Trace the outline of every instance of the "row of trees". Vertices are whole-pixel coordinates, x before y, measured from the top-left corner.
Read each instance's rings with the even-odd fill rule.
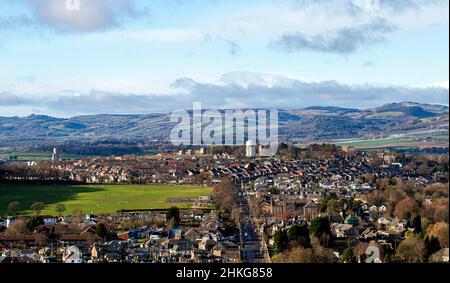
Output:
[[[276,231],[274,238],[274,247],[276,254],[274,258],[274,262],[285,263],[306,263],[329,262],[334,259],[331,248],[333,245],[329,223],[327,217],[318,217],[312,221],[309,227],[306,225],[295,225],[287,229]],[[377,245],[381,251],[381,260],[384,262],[392,262],[390,261],[413,263],[427,262],[434,261],[434,255],[444,247],[448,247],[449,235],[449,228],[447,223],[438,223],[431,225],[427,231],[422,231],[420,217],[419,215],[411,219],[411,226],[415,226],[416,233],[407,232],[406,239],[400,242],[395,250],[386,246],[381,247]],[[348,247],[343,250],[341,261],[345,263],[349,263],[364,262],[366,257],[365,251],[369,245],[366,243],[355,241],[357,242],[348,242]]]
[[[237,198],[237,194],[233,182],[228,178],[222,178],[221,183],[215,186],[212,193],[212,200],[216,207],[220,213],[220,217],[223,223],[224,227],[223,234],[226,236],[236,235],[238,229],[236,223],[239,219],[239,211],[235,207],[236,202]]]
[[[276,263],[329,263],[334,261],[333,251],[325,246],[330,243],[329,224],[327,229],[325,218],[317,218],[312,226],[302,225],[294,225],[288,229],[276,231],[274,239],[275,241],[275,250],[276,254],[272,260]]]
[[[237,197],[234,184],[232,182],[229,178],[222,178],[220,184],[216,185],[212,193],[212,199],[215,204],[222,210],[227,213],[232,213],[236,200]]]
[[[427,236],[423,239],[417,237],[413,237],[403,240],[399,245],[396,252],[395,256],[397,261],[409,263],[419,263],[433,261],[432,256],[442,248],[438,238],[431,236]]]
[[[285,251],[290,245],[292,246],[299,245],[306,248],[310,247],[311,237],[315,237],[319,240],[321,245],[327,247],[331,246],[332,242],[332,236],[329,221],[327,217],[318,217],[310,222],[309,228],[306,224],[302,225],[295,225],[286,230],[287,229],[283,229],[276,232],[274,238],[275,246],[275,250],[277,253]]]
[[[382,204],[386,205],[388,208],[387,214],[394,216],[400,219],[406,219],[420,215],[423,229],[426,230],[431,224],[442,222],[448,223],[449,219],[448,202],[449,193],[448,192],[448,184],[440,183],[435,183],[425,186],[412,182],[404,182],[400,180],[390,179],[379,179],[377,182],[377,189],[367,195],[367,204],[379,206]]]
[[[38,161],[35,166],[17,165],[0,165],[0,180],[8,182],[21,181],[34,182],[38,181],[42,182],[57,181],[70,182],[70,172],[58,170],[59,169],[52,168],[52,164],[51,161]]]
[[[21,206],[20,202],[16,201],[9,203],[7,210],[9,215],[11,215],[16,216],[21,210]],[[30,208],[33,212],[36,215],[40,215],[45,205],[44,203],[40,202],[35,202],[31,204]],[[58,211],[58,206],[57,209]]]
[[[307,224],[291,226],[289,229],[278,230],[274,236],[274,247],[277,254],[274,258],[274,262],[299,263],[304,263],[308,262],[312,263],[317,262],[329,262],[333,260],[332,250],[328,248],[332,246],[332,238],[329,221],[327,217],[318,217],[312,221],[309,226]]]

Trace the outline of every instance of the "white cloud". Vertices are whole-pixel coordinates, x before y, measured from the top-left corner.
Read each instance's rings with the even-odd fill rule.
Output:
[[[440,81],[442,82],[437,82],[429,84],[421,85],[417,85],[413,87],[420,88],[443,88],[448,90],[449,88],[449,81]]]
[[[312,36],[309,36],[301,32],[287,33],[280,37],[273,45],[291,52],[302,50],[308,50],[326,53],[334,53],[346,55],[359,51],[363,47],[385,41],[386,35],[393,32],[396,28],[386,23],[385,19],[376,19],[372,22],[361,26],[357,26],[330,31]]]
[[[196,29],[181,29],[150,29],[128,30],[121,30],[109,31],[105,33],[95,33],[91,35],[93,40],[124,40],[136,42],[147,42],[170,43],[177,43],[191,41],[199,41],[204,38],[204,34],[200,30]]]
[[[432,84],[433,87],[444,88],[449,89],[449,81],[444,81],[446,82],[439,82]]]
[[[37,23],[45,25],[59,31],[67,31],[86,32],[96,30],[102,30],[117,26],[123,23],[124,19],[128,19],[142,14],[135,9],[135,5],[133,0],[80,0],[79,10],[68,9],[65,0],[26,0],[29,6]]]
[[[5,107],[16,106],[30,103],[30,101],[24,98],[18,96],[14,94],[12,94],[8,92],[0,92],[0,107]]]
[[[72,116],[82,114],[140,114],[173,111],[179,109],[189,109],[194,101],[200,101],[205,108],[216,108],[220,109],[229,108],[254,107],[275,108],[302,108],[310,106],[331,106],[369,108],[379,106],[385,103],[408,101],[448,105],[448,88],[358,85],[341,84],[335,81],[307,82],[276,75],[266,74],[236,72],[226,74],[216,83],[203,83],[187,78],[178,79],[172,84],[168,93],[156,93],[136,94],[95,90],[74,95],[78,91],[71,91],[66,94],[55,97],[38,98],[34,100],[20,101],[18,95],[4,94],[3,102],[16,107],[27,105],[31,108],[38,108],[45,113],[58,116]]]
[[[295,81],[284,76],[272,74],[264,73],[240,72],[231,72],[223,75],[219,82],[221,82],[225,85],[231,85],[235,84],[243,88],[247,88],[253,85],[265,86],[271,88],[279,85],[289,86]]]
[[[449,19],[449,4],[447,0],[380,0],[380,7],[372,9],[365,3],[370,3],[370,0],[295,0],[289,1],[281,0],[268,4],[234,11],[225,15],[212,14],[207,20],[210,24],[206,27],[210,32],[219,31],[225,37],[238,41],[249,37],[268,42],[276,41],[281,35],[299,33],[303,34],[305,38],[323,36],[323,34],[355,29],[357,27],[369,26],[375,21],[383,20],[387,26],[398,27],[398,32],[416,30],[435,25],[448,25]],[[385,34],[392,33],[387,30]]]

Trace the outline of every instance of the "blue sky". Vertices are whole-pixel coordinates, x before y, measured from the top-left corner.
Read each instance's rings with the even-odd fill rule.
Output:
[[[0,116],[39,114],[62,116],[107,113],[146,113],[170,111],[191,106],[192,101],[201,101],[205,107],[248,107],[301,108],[313,105],[325,105],[366,108],[407,100],[430,103],[448,104],[449,37],[448,0],[315,0],[184,0],[80,0],[80,10],[67,9],[66,0],[3,0],[0,4]]]

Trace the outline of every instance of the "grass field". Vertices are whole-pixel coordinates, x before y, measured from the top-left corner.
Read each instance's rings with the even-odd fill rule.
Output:
[[[25,160],[29,161],[29,160],[33,161],[44,160],[51,160],[51,153],[43,153],[38,152],[34,153],[0,153],[0,159],[9,160],[14,156],[13,160]],[[62,158],[64,160],[74,160],[82,158],[86,156],[70,155],[63,155]]]
[[[63,203],[66,208],[66,215],[72,214],[75,209],[80,209],[85,213],[92,213],[97,214],[114,212],[123,209],[131,210],[140,209],[164,209],[174,205],[180,208],[186,208],[192,205],[189,203],[168,203],[166,198],[187,197],[195,197],[203,195],[209,195],[213,189],[208,188],[181,186],[157,185],[0,185],[0,213],[5,214],[9,203],[15,201],[19,201],[22,209],[21,214],[28,215],[32,213],[30,207],[33,202],[42,202],[46,205],[42,213],[43,215],[56,215],[55,209],[56,204]]]
[[[404,149],[408,148],[412,149],[413,148],[444,148],[448,147],[448,141],[436,141],[438,140],[430,141],[426,141],[415,139],[417,140],[399,139],[389,139],[385,140],[362,141],[352,142],[347,142],[337,143],[337,145],[344,146],[344,145],[356,147],[354,148],[359,149],[363,149],[367,150],[372,149],[395,148],[400,148]]]
[[[364,147],[374,147],[387,146],[395,144],[401,144],[405,143],[406,144],[412,142],[412,140],[410,139],[384,139],[382,140],[374,140],[362,141],[348,142],[336,143],[337,145],[342,146]]]

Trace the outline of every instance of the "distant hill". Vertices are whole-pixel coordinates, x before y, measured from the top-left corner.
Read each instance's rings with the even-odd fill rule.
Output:
[[[444,109],[427,105],[420,106],[419,104],[409,103],[395,103],[391,104],[388,104],[378,108],[374,109],[376,113],[400,113],[406,116],[410,116],[418,118],[426,118],[438,116]]]
[[[340,139],[371,138],[412,131],[448,129],[449,107],[440,105],[419,104],[412,102],[387,104],[376,108],[362,110],[349,108],[331,107],[312,107],[296,110],[279,110],[279,119],[280,139],[287,142],[294,141],[300,142],[321,141]],[[160,141],[167,141],[171,130],[174,124],[170,122],[170,114],[149,114],[147,115],[97,115],[79,116],[66,119],[40,115],[33,115],[26,117],[0,117],[0,141],[6,142],[55,139],[61,140],[98,139],[125,139],[142,138]]]
[[[356,109],[349,108],[345,108],[329,106],[324,107],[322,106],[311,106],[313,107],[308,107],[303,110],[316,110],[320,111],[337,112],[360,112],[360,110]]]

